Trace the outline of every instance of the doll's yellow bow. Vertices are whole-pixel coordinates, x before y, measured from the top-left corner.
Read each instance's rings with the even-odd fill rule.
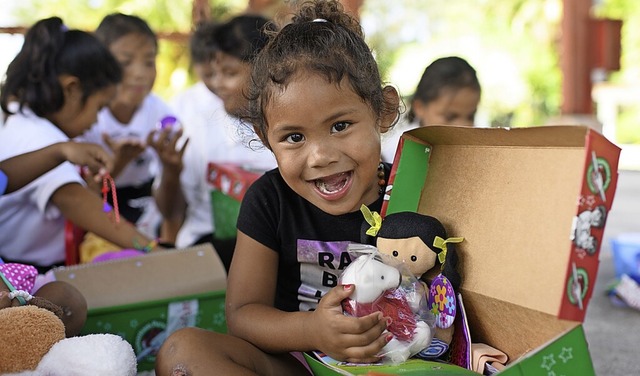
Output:
[[[442,250],[442,251],[438,253],[438,260],[441,264],[441,268],[444,268],[447,252],[447,243],[460,243],[465,239],[462,237],[455,237],[447,238],[446,240],[438,236],[436,236],[434,240],[433,246],[438,248]]]
[[[381,227],[382,223],[382,218],[379,213],[375,212],[371,212],[369,208],[366,205],[362,204],[360,209],[367,223],[371,226],[366,232],[367,235],[372,236],[376,236]]]

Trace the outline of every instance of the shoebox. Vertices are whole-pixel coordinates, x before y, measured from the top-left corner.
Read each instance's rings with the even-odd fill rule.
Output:
[[[81,335],[95,333],[110,333],[120,335],[132,345],[138,359],[138,370],[153,370],[156,352],[168,334],[182,327],[193,326],[226,333],[224,309],[226,282],[226,271],[215,250],[209,243],[188,248],[154,252],[138,257],[56,268],[54,272],[56,279],[70,283],[79,289],[86,298],[88,306],[88,318]]]
[[[458,246],[463,280],[461,293],[464,298],[472,342],[485,343],[506,353],[510,359],[501,375],[568,374],[595,374],[582,325],[595,284],[605,223],[614,198],[620,149],[595,130],[582,126],[556,126],[521,128],[474,128],[434,126],[414,130],[403,135],[390,180],[390,187],[382,214],[407,210],[417,211],[440,218],[452,236],[462,236],[466,239]]]
[[[605,223],[615,195],[620,149],[596,131],[584,126],[554,126],[523,128],[478,128],[443,126],[430,126],[409,131],[402,136],[391,173],[381,215],[402,211],[415,211],[437,217],[443,222],[450,236],[465,237],[457,246],[463,283],[460,292],[464,300],[471,342],[487,344],[507,354],[509,361],[499,375],[595,375],[582,323],[594,289]],[[418,371],[397,367],[391,374],[465,374],[426,364],[424,370]],[[335,370],[319,367],[319,362],[311,361],[311,366],[321,375],[339,374]]]
[[[207,180],[211,187],[211,203],[215,228],[213,236],[217,239],[230,239],[236,237],[236,223],[240,207],[240,203],[249,186],[264,173],[260,171],[253,171],[245,169],[241,166],[231,163],[214,163],[212,162],[208,164],[208,171]]]

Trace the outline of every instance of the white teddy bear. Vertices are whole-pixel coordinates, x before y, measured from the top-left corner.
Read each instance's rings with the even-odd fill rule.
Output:
[[[387,330],[394,335],[393,339],[385,345],[381,354],[385,361],[395,364],[403,362],[423,349],[429,346],[433,336],[432,326],[434,319],[426,320],[420,314],[430,314],[428,310],[419,311],[420,303],[415,299],[425,301],[426,297],[424,290],[420,293],[413,290],[409,291],[401,286],[403,275],[398,268],[385,264],[374,257],[374,253],[357,257],[344,271],[341,277],[341,284],[351,284],[356,287],[350,297],[343,302],[343,308],[345,313],[356,316],[363,316],[379,310],[387,317],[391,317],[392,321]],[[416,283],[411,286],[423,287],[420,283]]]

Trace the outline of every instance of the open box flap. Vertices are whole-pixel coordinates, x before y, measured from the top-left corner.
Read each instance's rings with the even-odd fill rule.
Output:
[[[583,188],[592,150],[609,161],[612,171],[617,171],[619,148],[591,129],[580,126],[557,126],[509,129],[430,126],[406,132],[401,140],[402,151],[394,164],[383,214],[405,210],[416,211],[437,217],[445,224],[450,236],[463,236],[466,240],[459,246],[463,281],[463,293],[471,292],[552,316],[582,321],[597,269],[597,251],[588,256],[576,256],[571,240],[578,203],[584,197]],[[566,306],[569,274],[576,258],[590,266],[588,286],[583,286],[582,306],[565,315],[569,310]],[[618,172],[610,175],[606,193],[612,198],[604,204],[610,208]]]
[[[490,344],[506,353],[510,361],[516,359],[548,343],[550,338],[554,338],[578,326],[579,322],[558,319],[554,316],[473,292],[462,290],[469,324],[472,329],[473,342]]]
[[[83,264],[53,269],[56,279],[70,283],[80,290],[86,299],[89,309],[123,305],[222,290],[226,289],[226,272],[214,248],[209,243],[183,249],[154,252],[138,257],[88,264]]]

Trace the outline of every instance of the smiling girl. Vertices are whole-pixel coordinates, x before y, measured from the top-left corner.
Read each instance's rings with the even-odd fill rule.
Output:
[[[227,283],[226,312],[229,335],[193,328],[182,329],[169,337],[158,354],[156,369],[157,375],[205,375],[215,371],[220,374],[302,375],[309,374],[295,352],[319,350],[338,360],[357,362],[371,362],[379,359],[377,355],[390,338],[384,334],[388,319],[378,312],[360,318],[344,316],[340,302],[353,292],[353,286],[338,286],[338,276],[350,262],[347,245],[360,240],[359,232],[363,222],[360,206],[365,204],[373,211],[380,211],[390,165],[380,163],[381,150],[380,134],[393,126],[398,115],[399,99],[396,89],[382,84],[376,64],[357,21],[346,13],[338,2],[317,0],[302,5],[292,22],[275,35],[259,55],[252,68],[252,84],[249,91],[250,107],[245,117],[254,127],[261,140],[275,155],[279,168],[269,171],[253,184],[243,199],[238,222],[238,239]]]
[[[168,105],[159,97],[151,92],[156,78],[156,58],[158,51],[158,43],[156,35],[144,20],[137,16],[115,13],[105,17],[95,31],[97,38],[104,43],[122,66],[123,78],[115,96],[108,106],[99,113],[97,123],[80,139],[104,145],[114,156],[114,175],[121,215],[137,226],[139,230],[153,238],[158,236],[158,229],[162,220],[152,195],[152,185],[160,167],[156,152],[147,145],[148,137],[163,117],[174,115]]]

